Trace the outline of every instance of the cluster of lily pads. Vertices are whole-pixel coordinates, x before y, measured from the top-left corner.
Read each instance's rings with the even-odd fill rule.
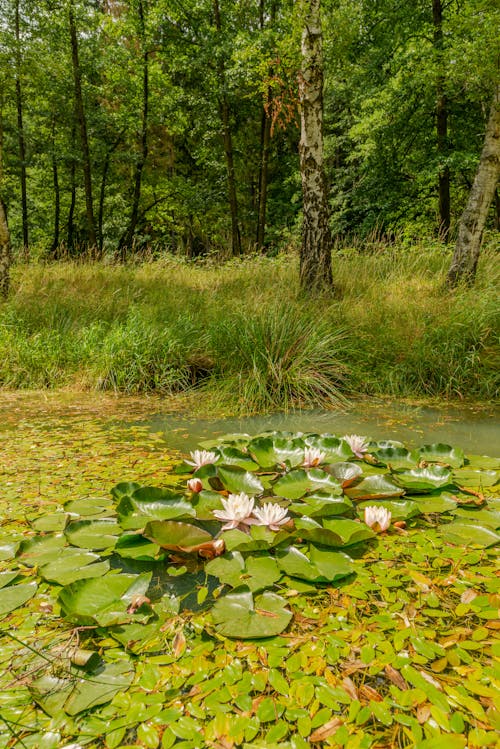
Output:
[[[401,442],[371,441],[361,437],[271,432],[255,436],[233,435],[206,444],[175,468],[177,483],[168,488],[145,487],[133,482],[119,483],[112,491],[110,500],[72,499],[56,512],[33,520],[35,535],[22,541],[2,542],[3,559],[12,558],[13,571],[0,573],[2,592],[1,614],[20,606],[37,592],[37,580],[18,582],[19,569],[31,568],[38,578],[53,583],[61,613],[75,624],[108,627],[110,635],[128,642],[130,627],[143,627],[185,606],[211,606],[213,631],[231,638],[256,638],[273,636],[285,630],[293,616],[285,597],[290,590],[314,590],[317,586],[334,585],[354,574],[364,546],[375,543],[378,533],[404,533],[420,519],[438,525],[445,542],[486,547],[496,544],[500,500],[490,496],[500,478],[500,460],[483,456],[466,458],[460,449],[439,443],[408,450]]]

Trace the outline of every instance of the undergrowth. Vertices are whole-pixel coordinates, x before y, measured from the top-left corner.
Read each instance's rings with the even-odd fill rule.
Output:
[[[333,260],[335,282],[340,293],[337,297],[305,298],[299,294],[296,257],[288,254],[274,258],[253,257],[224,264],[191,264],[171,257],[141,265],[119,266],[71,263],[18,265],[13,269],[12,297],[0,305],[0,386],[7,388],[51,388],[110,389],[130,393],[158,392],[167,394],[198,386],[207,390],[206,397],[218,400],[241,412],[329,405],[353,394],[491,399],[498,395],[498,296],[500,261],[493,245],[483,251],[476,286],[451,292],[445,289],[444,278],[450,255],[439,245],[409,247],[381,246],[371,252],[345,246]]]

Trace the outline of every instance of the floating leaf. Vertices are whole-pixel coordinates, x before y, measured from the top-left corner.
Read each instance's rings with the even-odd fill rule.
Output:
[[[0,539],[0,561],[3,561],[14,558],[20,546],[20,540],[14,540],[9,537],[2,536]]]
[[[19,575],[19,571],[17,570],[11,572],[9,571],[4,572],[0,572],[0,589],[8,585]]]
[[[358,464],[349,462],[338,462],[325,466],[324,465],[324,470],[332,474],[335,479],[341,484],[342,488],[349,486],[359,478],[362,474],[362,469]]]
[[[225,465],[235,465],[243,469],[250,471],[254,471],[259,469],[259,465],[250,457],[250,455],[235,447],[222,444],[219,448],[220,458],[219,463]]]
[[[76,514],[89,519],[110,516],[113,512],[113,506],[109,499],[91,498],[81,498],[67,502],[64,506],[64,509],[66,513]]]
[[[264,488],[259,478],[252,473],[236,466],[217,466],[217,476],[224,488],[231,493],[245,493],[249,495],[253,495],[262,493]]]
[[[347,496],[354,501],[395,497],[400,496],[404,494],[404,490],[393,481],[390,477],[380,474],[374,474],[366,477],[359,483],[354,486],[349,487],[344,490]]]
[[[277,532],[275,532],[264,526],[252,525],[249,529],[249,534],[238,529],[226,531],[223,533],[222,537],[228,551],[238,550],[243,552],[267,550],[276,546],[290,538],[294,534],[285,528]]]
[[[421,459],[427,463],[439,463],[456,468],[461,467],[464,463],[464,455],[463,450],[441,443],[428,444],[418,448],[412,452],[419,462]]]
[[[277,465],[287,462],[291,467],[301,465],[304,459],[304,442],[298,438],[292,440],[282,437],[261,436],[254,439],[249,442],[248,447],[249,452],[253,455],[258,464],[263,468],[273,468]]]
[[[353,505],[350,499],[345,496],[339,496],[333,495],[326,491],[320,491],[311,495],[305,495],[300,502],[293,503],[288,507],[289,511],[299,515],[305,515],[309,517],[324,517],[342,515],[352,509]]]
[[[400,520],[407,520],[413,517],[420,515],[423,511],[418,503],[409,499],[394,500],[386,499],[377,501],[377,507],[383,507],[391,513],[391,518],[392,522]],[[363,514],[364,508],[374,503],[368,501],[364,501],[358,505],[358,510],[362,516]]]
[[[145,536],[130,533],[132,534],[123,534],[118,540],[114,548],[115,553],[124,558],[128,558],[133,559],[149,561],[157,561],[165,556],[161,551],[160,546],[143,537]]]
[[[401,486],[415,492],[427,492],[452,483],[452,476],[451,471],[444,467],[439,465],[432,465],[427,467],[395,472],[393,475],[394,480]]]
[[[453,499],[451,494],[447,492],[442,492],[440,493],[414,496],[408,498],[417,503],[420,509],[423,514],[434,513],[444,513],[454,511],[457,507],[457,502]]]
[[[152,521],[146,525],[143,535],[163,548],[169,550],[189,552],[194,551],[201,545],[211,542],[213,539],[212,535],[205,530],[194,525],[175,521]]]
[[[342,493],[342,488],[339,482],[332,476],[324,470],[315,468],[307,471],[303,469],[296,469],[287,473],[274,483],[273,488],[274,494],[292,500],[302,498],[306,493],[322,489],[327,490],[330,494],[340,496]]]
[[[19,552],[19,557],[22,562],[29,566],[33,566],[42,565],[58,559],[62,548],[66,545],[67,541],[64,535],[60,534],[58,535],[42,536],[38,536],[22,542]]]
[[[453,472],[453,476],[454,482],[459,486],[479,488],[479,489],[492,486],[496,484],[500,478],[500,471],[477,469],[466,467]]]
[[[309,447],[314,447],[324,453],[326,462],[343,461],[348,460],[353,454],[350,447],[344,439],[331,435],[317,435],[312,434],[305,437],[304,442]]]
[[[403,468],[415,467],[417,462],[415,455],[402,446],[395,447],[390,446],[388,447],[380,448],[372,453],[378,462],[392,468]]]
[[[122,531],[122,529],[116,520],[103,518],[98,520],[84,520],[71,522],[66,528],[64,532],[70,543],[77,547],[96,550],[103,550],[113,547]]]
[[[268,556],[251,556],[246,559],[237,551],[235,551],[208,562],[205,569],[208,574],[218,577],[220,581],[233,587],[245,585],[253,592],[272,586],[282,576],[274,559]]]
[[[89,624],[96,622],[104,627],[128,621],[134,618],[134,614],[129,614],[127,610],[134,597],[146,594],[151,578],[151,573],[144,573],[140,575],[120,574],[109,574],[97,579],[83,580],[73,583],[62,589],[59,595],[59,599],[63,613],[71,620]]]
[[[292,545],[286,549],[277,551],[277,560],[280,567],[289,577],[296,577],[313,582],[333,582],[354,573],[354,566],[350,557],[340,552],[322,551],[312,546],[308,556]]]
[[[324,519],[321,524],[310,518],[303,517],[295,520],[296,530],[296,534],[303,538],[324,546],[338,547],[342,547],[358,543],[372,538],[376,535],[369,527],[362,523],[347,519]]]
[[[474,523],[468,523],[460,521],[454,521],[441,527],[440,532],[441,536],[447,541],[457,545],[487,547],[494,546],[500,542],[500,534],[496,533],[491,527]]]
[[[265,592],[254,599],[250,590],[244,586],[216,600],[212,612],[212,616],[216,630],[221,634],[229,638],[246,639],[254,639],[272,637],[283,631],[288,625],[292,617],[291,613],[286,607],[286,602],[282,597],[270,592]]]
[[[29,583],[23,583],[2,588],[0,596],[0,615],[4,615],[12,611],[25,603],[34,596],[37,590],[37,582],[31,582]]]
[[[108,561],[100,561],[100,556],[91,552],[71,547],[65,547],[61,551],[58,559],[44,565],[40,570],[40,574],[44,579],[49,580],[61,585],[67,585],[80,579],[101,576],[107,572],[110,566]]]
[[[125,530],[142,528],[150,520],[164,520],[193,517],[196,513],[192,506],[183,495],[171,490],[152,487],[142,487],[135,490],[131,496],[123,497],[116,508],[121,527]]]

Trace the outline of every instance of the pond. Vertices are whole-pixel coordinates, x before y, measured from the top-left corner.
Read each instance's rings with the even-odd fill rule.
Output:
[[[149,426],[153,432],[161,433],[168,447],[184,451],[191,450],[202,441],[227,434],[244,433],[254,434],[270,430],[302,432],[332,433],[338,435],[356,433],[378,439],[390,439],[402,441],[413,447],[418,444],[441,442],[459,446],[468,453],[500,456],[500,408],[492,406],[446,406],[437,407],[402,404],[395,402],[362,402],[353,404],[348,410],[328,411],[308,411],[254,416],[243,418],[228,417],[219,419],[196,419],[189,415],[159,413],[137,423]]]

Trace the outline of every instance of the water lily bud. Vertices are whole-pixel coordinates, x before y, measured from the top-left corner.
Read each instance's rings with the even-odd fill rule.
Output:
[[[202,491],[203,487],[202,481],[198,478],[194,478],[187,481],[187,486],[190,491],[194,493],[198,493]]]
[[[376,532],[384,532],[390,527],[392,513],[382,506],[366,506],[364,512],[364,519],[366,524]]]

